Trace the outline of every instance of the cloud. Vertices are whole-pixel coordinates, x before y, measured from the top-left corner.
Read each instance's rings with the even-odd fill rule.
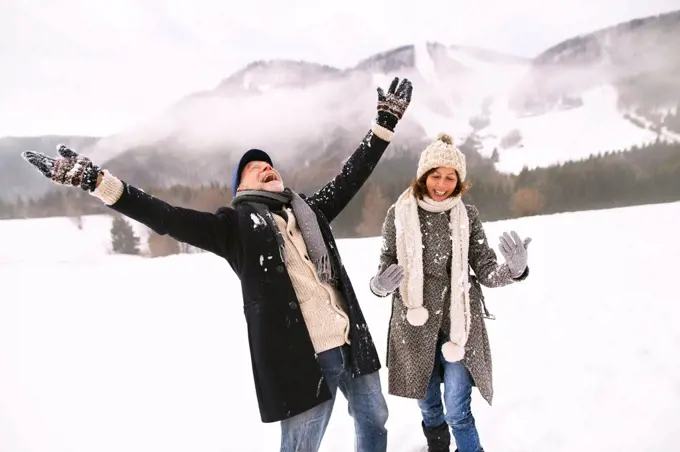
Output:
[[[530,56],[565,38],[628,19],[680,7],[679,0],[650,0],[645,3],[634,0],[557,0],[550,2],[533,0],[499,1],[432,0],[416,4],[406,0],[388,0],[331,2],[258,0],[234,3],[205,0],[123,0],[109,3],[84,0],[31,0],[5,0],[0,8],[0,135],[63,133],[110,134],[157,114],[168,105],[191,92],[211,88],[235,70],[256,59],[283,58],[302,59],[345,67],[370,54],[403,44],[427,40],[475,45]]]

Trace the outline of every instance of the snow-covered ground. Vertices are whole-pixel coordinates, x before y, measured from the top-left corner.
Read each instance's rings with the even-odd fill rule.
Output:
[[[239,284],[225,261],[208,254],[151,259],[108,255],[108,218],[86,218],[81,230],[69,219],[0,221],[0,451],[5,452],[241,452],[278,450],[279,425],[260,423],[252,381]],[[494,452],[677,451],[680,443],[680,306],[676,288],[680,243],[677,237],[680,203],[600,211],[563,214],[485,224],[492,244],[509,227],[534,238],[530,248],[531,277],[522,284],[485,291],[488,305],[498,320],[487,322],[493,350],[496,394],[491,408],[474,392],[473,408],[485,448]],[[383,359],[390,302],[371,296],[367,284],[376,267],[380,240],[372,238],[340,241],[341,250]],[[390,410],[389,451],[417,452],[424,446],[416,402],[387,395]],[[322,447],[324,452],[352,452],[353,428],[341,395]]]

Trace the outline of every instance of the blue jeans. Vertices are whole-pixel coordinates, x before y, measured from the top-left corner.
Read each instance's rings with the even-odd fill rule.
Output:
[[[338,388],[341,390],[348,402],[350,416],[354,417],[355,433],[355,452],[385,452],[387,447],[387,431],[385,427],[388,416],[388,408],[382,393],[380,380],[378,372],[353,379],[346,359],[349,353],[348,346],[331,349],[319,354],[318,358],[325,380],[332,394],[332,399],[291,418],[282,421],[281,452],[317,452],[329,422]]]
[[[478,452],[482,451],[474,418],[471,411],[472,378],[468,370],[461,361],[452,363],[445,360],[438,346],[435,366],[428,387],[425,398],[417,402],[421,410],[424,426],[428,428],[434,428],[446,423],[450,426],[459,452]],[[441,388],[442,382],[444,386],[443,407]],[[444,413],[444,405],[447,413]],[[443,370],[443,381],[441,375]]]

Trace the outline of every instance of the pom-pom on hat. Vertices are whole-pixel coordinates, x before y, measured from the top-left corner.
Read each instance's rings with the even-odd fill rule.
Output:
[[[430,144],[422,151],[417,168],[417,174],[416,178],[419,179],[430,170],[439,167],[446,167],[453,168],[457,171],[459,180],[463,182],[466,176],[466,159],[464,154],[454,145],[452,137],[444,133],[440,133],[435,141]]]

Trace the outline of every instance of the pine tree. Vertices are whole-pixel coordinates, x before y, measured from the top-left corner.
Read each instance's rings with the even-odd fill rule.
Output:
[[[135,235],[131,225],[120,215],[115,215],[113,219],[111,230],[112,248],[114,253],[123,254],[129,254],[138,255],[140,239]]]
[[[499,156],[498,149],[496,148],[494,148],[491,158],[492,163],[498,163],[499,161]]]

